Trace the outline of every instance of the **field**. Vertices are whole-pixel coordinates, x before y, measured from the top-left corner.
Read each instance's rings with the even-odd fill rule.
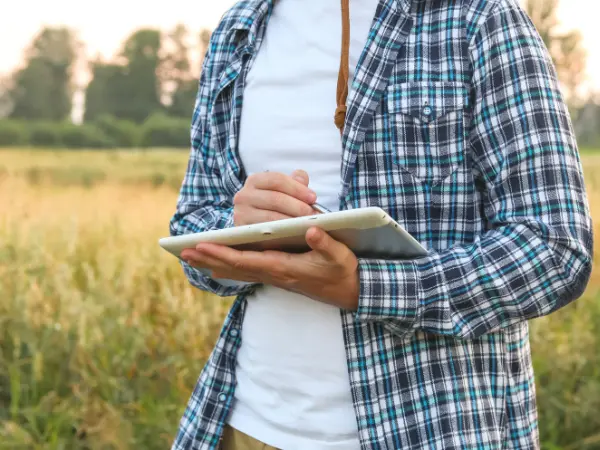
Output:
[[[175,259],[160,250],[155,241],[166,234],[187,160],[187,152],[35,152],[27,150],[0,151],[0,449],[168,449],[188,396],[215,340],[230,302],[206,296],[188,285]],[[589,291],[581,300],[556,314],[531,323],[543,449],[600,449],[600,271],[595,271]],[[600,152],[586,151],[582,156],[597,232],[600,221]]]

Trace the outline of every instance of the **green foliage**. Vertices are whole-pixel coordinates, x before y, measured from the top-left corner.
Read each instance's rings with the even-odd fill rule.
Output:
[[[74,149],[91,148],[89,149],[109,148],[114,147],[115,143],[98,128],[90,125],[75,125],[70,123],[62,124],[60,131],[62,144],[67,148]]]
[[[573,449],[597,448],[600,443],[600,417],[597,413],[600,409],[600,295],[590,295],[551,316],[534,321],[531,328],[532,344],[540,417],[541,440],[544,448]],[[595,442],[595,446],[589,445]]]
[[[151,117],[143,124],[140,145],[145,148],[152,147],[188,147],[190,144],[190,122],[187,120],[174,118],[159,114]]]
[[[174,117],[191,117],[196,96],[198,82],[190,67],[189,54],[190,48],[187,42],[188,30],[182,25],[177,25],[174,30],[163,35],[156,30],[142,29],[135,32],[126,40],[118,57],[110,61],[95,60],[91,65],[92,79],[86,89],[85,98],[86,109],[84,116],[85,122],[96,122],[101,116],[109,115],[141,124],[150,116],[162,112]],[[211,33],[203,32],[201,39],[201,47],[206,47],[206,40]]]
[[[63,145],[60,133],[60,124],[45,122],[30,122],[26,124],[29,129],[29,144],[33,146],[50,147],[60,147]]]
[[[138,126],[133,122],[126,120],[121,120],[109,115],[103,115],[94,120],[93,125],[103,132],[107,137],[119,147],[126,148],[137,147],[139,140],[139,135],[140,131]]]
[[[574,125],[579,145],[583,147],[600,147],[600,98],[592,99],[574,112]]]
[[[198,82],[192,74],[190,69],[189,52],[189,47],[187,43],[188,31],[184,25],[177,25],[174,30],[166,35],[164,41],[165,52],[160,68],[161,82],[163,86],[163,92],[169,99],[167,108],[167,112],[170,116],[190,118],[192,114],[198,87]],[[205,44],[202,40],[201,44],[204,49]]]
[[[23,145],[27,143],[28,137],[25,126],[17,121],[9,120],[0,120],[0,146],[18,146]]]
[[[153,147],[172,148],[189,148],[190,120],[174,118],[163,114],[155,114],[140,126],[128,120],[120,120],[108,115],[101,116],[93,122],[77,125],[67,122],[29,121],[25,122],[6,119],[0,121],[0,146],[11,147],[19,147],[26,146],[46,148],[86,149]]]
[[[12,99],[12,81],[10,77],[2,74],[0,74],[0,119],[7,117],[12,110],[13,106]]]
[[[194,49],[188,42],[189,32],[183,25],[178,25],[171,31],[166,33],[153,29],[138,29],[125,40],[119,53],[109,60],[96,59],[89,62],[92,78],[85,90],[85,107],[83,118],[86,123],[96,122],[106,115],[140,124],[153,114],[162,112],[174,117],[191,117],[197,90],[197,71],[192,69],[189,56]],[[0,78],[0,118],[7,117],[15,119],[58,122],[67,121],[71,113],[74,90],[73,79],[74,68],[80,55],[80,44],[72,30],[64,27],[44,27],[23,54],[24,66],[7,77]],[[110,130],[102,129],[117,145],[128,147],[135,145],[131,126],[117,130],[109,124]],[[204,29],[199,39],[200,53],[205,53],[210,32]]]
[[[172,103],[168,108],[168,114],[173,117],[188,118],[192,117],[198,86],[198,82],[194,80],[187,80],[178,84],[177,87],[173,93],[171,99]]]
[[[119,60],[108,63],[96,60],[92,65],[92,79],[86,91],[86,104],[85,121],[94,121],[104,115],[112,115],[121,119],[126,119],[140,124],[150,115],[163,109],[160,99],[161,84],[159,78],[159,69],[161,62],[159,55],[162,39],[161,34],[158,30],[146,29],[140,29],[132,34],[124,43]]]
[[[72,70],[77,57],[79,45],[72,31],[63,27],[45,27],[35,38],[25,54],[25,66],[13,74],[12,85],[8,95],[12,104],[10,117],[18,119],[29,119],[58,121],[66,119],[70,113],[72,105]]]
[[[125,102],[130,101],[125,83],[125,76],[124,69],[121,65],[104,63],[101,61],[95,61],[91,63],[92,79],[88,85],[85,94],[85,107],[84,120],[86,123],[95,121],[99,118],[106,115],[117,117],[122,117],[126,112]]]

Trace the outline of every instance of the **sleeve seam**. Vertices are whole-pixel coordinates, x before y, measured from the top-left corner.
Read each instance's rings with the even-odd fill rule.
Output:
[[[492,16],[498,12],[502,5],[501,1],[497,0],[493,6],[489,9],[488,13],[481,17],[479,22],[478,22],[476,30],[473,34],[472,38],[468,43],[469,53],[472,48],[474,43],[481,32],[482,29],[485,24]]]

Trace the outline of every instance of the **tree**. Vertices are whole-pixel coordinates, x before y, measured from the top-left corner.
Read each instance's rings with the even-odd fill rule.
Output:
[[[576,120],[574,122],[574,126],[578,142],[582,146],[596,148],[600,148],[600,93],[591,96],[585,104],[579,109]]]
[[[155,112],[162,110],[162,105],[160,101],[160,82],[158,76],[158,70],[160,62],[159,53],[161,46],[161,31],[150,29],[143,29],[135,32],[126,41],[121,55],[126,61],[125,71],[126,75],[124,82],[129,93],[127,101],[123,106],[124,113],[121,117],[139,123],[143,122],[146,118]]]
[[[41,30],[25,53],[25,66],[12,75],[12,85],[9,95],[12,106],[11,117],[19,119],[38,119],[59,121],[69,117],[72,106],[73,85],[72,84],[73,68],[80,51],[80,45],[74,34],[70,29],[63,27],[46,27]]]
[[[8,79],[4,77],[0,77],[0,119],[8,116],[11,111],[13,106],[10,94],[11,88]]]
[[[524,0],[526,11],[531,18],[543,40],[556,66],[563,90],[568,100],[572,105],[579,103],[578,90],[585,78],[586,62],[586,53],[583,47],[583,40],[579,31],[561,31],[557,14],[560,0]]]
[[[177,25],[173,31],[167,34],[164,47],[164,55],[160,69],[165,101],[168,106],[167,110],[168,114],[174,117],[190,117],[192,113],[196,94],[197,83],[192,74],[190,65],[189,54],[189,47],[187,43],[188,31],[184,25]]]
[[[191,68],[190,57],[191,46],[197,50],[197,45],[189,45],[188,41],[189,33],[185,26],[179,25],[163,36],[158,30],[144,29],[138,30],[127,39],[119,55],[111,61],[107,62],[97,57],[91,64],[92,79],[86,89],[84,121],[89,122],[106,115],[110,115],[140,123],[155,113],[164,112],[171,116],[189,119],[192,114],[198,87],[197,77]],[[207,29],[200,34],[200,54],[205,55],[211,33]]]
[[[91,65],[92,79],[86,90],[86,109],[84,120],[89,121],[106,114],[138,123],[142,123],[147,117],[163,109],[160,99],[160,92],[161,88],[158,73],[160,62],[159,51],[161,47],[161,31],[150,29],[140,29],[132,34],[125,42],[121,52],[114,62],[106,63],[97,58]]]
[[[197,93],[198,85],[194,79],[191,79],[180,82],[171,97],[171,103],[168,108],[168,113],[170,116],[182,118],[191,118]]]
[[[85,103],[84,122],[91,122],[105,115],[120,117],[127,115],[127,111],[121,110],[120,106],[124,104],[127,98],[126,82],[125,81],[126,75],[123,66],[117,64],[105,63],[99,58],[96,59],[90,63],[90,70],[92,74],[92,78],[85,92]]]
[[[208,48],[211,36],[211,32],[205,29],[200,32],[199,40],[200,38],[200,43],[202,51],[202,54],[206,53],[206,52]]]

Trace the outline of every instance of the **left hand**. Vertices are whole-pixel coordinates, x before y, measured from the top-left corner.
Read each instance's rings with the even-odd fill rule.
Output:
[[[251,251],[239,251],[228,247],[212,244],[200,244],[194,249],[186,249],[181,254],[182,259],[188,262],[191,266],[211,270],[213,278],[221,278],[272,285],[286,290],[302,294],[315,300],[334,305],[340,308],[353,311],[358,308],[359,287],[358,268],[358,260],[352,251],[345,245],[335,240],[322,230],[314,227],[307,231],[306,240],[312,251],[301,254],[290,254],[278,251],[255,252]]]

